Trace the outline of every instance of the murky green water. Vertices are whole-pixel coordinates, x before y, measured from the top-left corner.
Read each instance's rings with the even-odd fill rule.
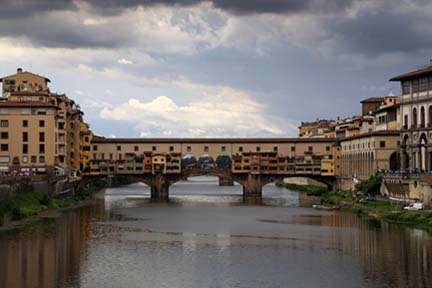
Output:
[[[241,287],[432,287],[432,238],[426,231],[404,228],[380,222],[361,219],[354,215],[336,212],[318,211],[300,206],[311,207],[310,198],[300,197],[297,193],[270,186],[266,187],[262,204],[244,204],[241,195],[241,187],[220,187],[208,178],[199,178],[192,182],[177,183],[171,190],[171,203],[150,203],[148,190],[145,186],[137,184],[121,188],[109,189],[99,195],[96,205],[77,209],[57,215],[31,227],[0,233],[0,287]]]

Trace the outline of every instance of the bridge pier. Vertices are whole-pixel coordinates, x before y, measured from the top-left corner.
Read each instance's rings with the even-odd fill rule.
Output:
[[[148,183],[151,189],[151,197],[152,199],[163,200],[167,200],[169,197],[169,191],[170,181],[162,174],[156,174],[151,176],[149,183]]]
[[[243,186],[243,196],[248,197],[261,197],[262,195],[262,188],[266,183],[263,178],[260,174],[248,174],[246,180],[241,183]]]
[[[219,186],[234,186],[234,182],[232,176],[220,176],[219,179]]]

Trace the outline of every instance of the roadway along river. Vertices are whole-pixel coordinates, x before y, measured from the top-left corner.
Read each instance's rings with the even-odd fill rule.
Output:
[[[111,188],[99,194],[96,205],[76,209],[47,218],[30,227],[0,233],[0,287],[188,287],[248,287],[345,287],[432,287],[432,237],[426,232],[359,218],[355,215],[336,212],[316,211],[302,206],[310,207],[309,199],[294,192],[271,186],[266,186],[262,205],[241,202],[241,187],[220,187],[212,179],[201,177],[191,181],[179,183],[171,188],[172,198],[169,204],[149,203],[149,189],[140,184],[119,188]]]

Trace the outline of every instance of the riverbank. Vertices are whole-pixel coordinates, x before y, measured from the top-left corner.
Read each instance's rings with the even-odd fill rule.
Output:
[[[110,181],[99,179],[95,180],[84,185],[78,190],[76,194],[63,198],[58,198],[52,197],[46,192],[35,192],[26,185],[17,191],[15,196],[1,201],[0,204],[0,227],[4,228],[8,226],[11,226],[31,217],[38,216],[46,212],[53,212],[62,209],[76,207],[89,203],[95,193],[105,188],[130,184],[133,183],[128,179],[121,177],[116,177],[109,180]]]
[[[309,195],[318,196],[324,195],[329,190],[325,187],[323,187],[315,185],[303,185],[281,182],[281,181],[276,183],[276,186],[280,188],[284,188],[301,192],[305,192]]]
[[[352,212],[362,216],[367,216],[393,223],[404,225],[414,228],[418,228],[432,231],[432,210],[412,211],[404,211],[401,203],[388,200],[389,199],[366,199],[357,197],[348,192],[337,192],[331,191],[323,195],[322,203],[329,205],[336,205],[340,206],[341,211],[348,212]]]

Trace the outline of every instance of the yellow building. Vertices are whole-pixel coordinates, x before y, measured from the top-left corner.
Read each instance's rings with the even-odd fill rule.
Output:
[[[341,167],[340,168],[341,162],[341,147],[338,145],[333,145],[332,150],[333,153],[330,155],[326,155],[321,161],[321,175],[324,176],[339,176]]]
[[[76,105],[67,96],[51,93],[47,85],[50,81],[48,78],[18,69],[16,74],[1,78],[2,86],[2,96],[0,100],[0,131],[1,135],[0,152],[0,171],[4,174],[43,174],[50,172],[60,174],[77,175],[76,171],[80,169],[81,156],[80,133],[82,118],[82,113]]]

